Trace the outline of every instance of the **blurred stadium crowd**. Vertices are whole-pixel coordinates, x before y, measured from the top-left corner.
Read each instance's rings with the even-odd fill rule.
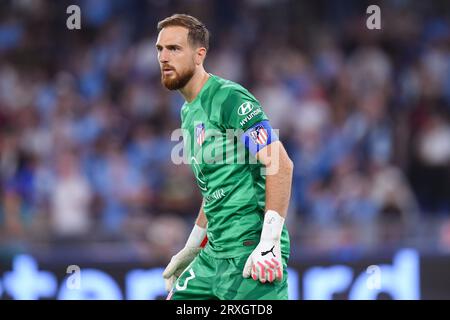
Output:
[[[293,191],[288,223],[294,247],[307,253],[333,249],[386,247],[401,244],[450,247],[450,4],[445,1],[384,1],[381,6],[382,30],[367,30],[367,1],[321,1],[258,0],[236,1],[105,0],[67,1],[18,0],[0,2],[0,244],[4,246],[13,243],[66,243],[120,242],[139,243],[144,255],[151,246],[153,254],[170,254],[185,241],[202,200],[188,165],[175,165],[170,161],[172,149],[179,141],[170,141],[171,132],[179,126],[180,95],[162,89],[155,48],[156,22],[176,12],[192,14],[204,21],[212,33],[211,49],[206,62],[207,71],[243,84],[260,100],[274,128],[280,128],[280,135],[295,165]],[[82,30],[66,29],[66,7],[78,3],[82,13]]]

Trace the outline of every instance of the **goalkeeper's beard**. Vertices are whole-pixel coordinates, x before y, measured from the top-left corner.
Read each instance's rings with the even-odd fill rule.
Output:
[[[190,80],[193,76],[195,71],[195,67],[193,67],[180,74],[174,69],[172,69],[173,71],[173,76],[168,76],[164,75],[164,73],[161,74],[161,81],[162,83],[167,89],[172,90],[177,90],[181,89],[186,86],[186,85]]]

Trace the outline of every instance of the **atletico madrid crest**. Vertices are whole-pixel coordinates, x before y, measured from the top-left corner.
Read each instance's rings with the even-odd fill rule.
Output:
[[[201,146],[203,143],[205,139],[205,127],[203,123],[199,123],[195,128],[195,132],[196,140],[197,144]]]
[[[266,144],[268,139],[268,135],[267,130],[261,125],[259,125],[252,129],[252,130],[249,134],[252,139],[255,143],[256,144],[262,145]]]

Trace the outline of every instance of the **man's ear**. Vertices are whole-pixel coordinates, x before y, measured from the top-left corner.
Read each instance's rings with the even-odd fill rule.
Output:
[[[195,64],[199,65],[202,64],[206,56],[206,48],[202,47],[200,47],[196,49],[195,60]]]

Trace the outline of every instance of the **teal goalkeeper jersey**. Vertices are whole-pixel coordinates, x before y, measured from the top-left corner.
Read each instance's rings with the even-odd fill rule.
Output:
[[[250,92],[238,84],[213,75],[211,75],[197,96],[191,103],[185,102],[181,110],[181,116],[184,146],[184,155],[189,162],[203,197],[203,208],[208,221],[207,233],[208,241],[204,251],[213,257],[220,258],[233,258],[250,253],[259,242],[265,211],[265,176],[263,172],[264,167],[244,145],[241,139],[243,133],[259,123],[268,120],[260,104]],[[285,257],[289,255],[289,238],[286,226],[284,226],[281,241],[282,252]],[[259,139],[265,139],[266,135],[260,134]]]

